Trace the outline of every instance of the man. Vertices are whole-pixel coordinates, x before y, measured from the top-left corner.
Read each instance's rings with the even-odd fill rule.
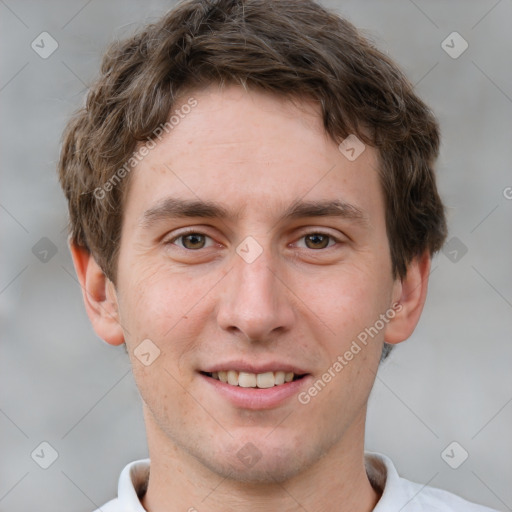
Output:
[[[431,258],[446,238],[446,223],[433,172],[440,139],[436,120],[395,65],[346,22],[313,2],[256,0],[208,2],[196,0],[182,3],[157,23],[109,49],[84,107],[67,127],[59,168],[61,182],[70,206],[71,249],[89,317],[98,335],[112,345],[126,344],[143,404],[150,458],[128,464],[120,476],[118,497],[102,507],[101,511],[218,511],[289,510],[365,512],[406,511],[490,511],[449,493],[400,479],[388,457],[364,452],[364,432],[367,403],[379,363],[392,346],[408,338],[416,327],[425,301]]]

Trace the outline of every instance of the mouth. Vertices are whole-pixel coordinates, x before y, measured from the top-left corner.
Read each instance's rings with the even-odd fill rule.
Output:
[[[218,399],[225,400],[237,409],[250,410],[271,410],[283,406],[293,406],[293,399],[301,390],[310,385],[313,378],[312,374],[297,366],[281,361],[252,362],[240,360],[236,361],[231,360],[198,370],[198,374],[207,386],[204,392],[213,394],[208,395],[216,404]]]
[[[303,379],[308,374],[297,374],[293,372],[281,370],[273,372],[271,371],[260,373],[252,373],[243,371],[231,370],[220,370],[222,371],[209,372],[201,371],[200,373],[205,376],[229,385],[234,387],[266,389],[275,387],[279,387],[292,382]]]

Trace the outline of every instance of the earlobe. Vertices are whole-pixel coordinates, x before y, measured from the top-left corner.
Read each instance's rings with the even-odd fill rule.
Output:
[[[396,313],[395,317],[390,321],[386,328],[384,339],[387,343],[396,344],[401,342],[409,338],[418,323],[425,303],[427,292],[431,261],[430,254],[426,250],[424,253],[414,258],[410,263],[405,277],[396,281],[393,296],[393,304],[397,303],[399,305],[395,309]]]
[[[119,345],[125,342],[122,328],[119,322],[119,313],[116,292],[112,282],[110,281],[87,248],[70,243],[70,248],[76,272],[82,291],[86,311],[97,335],[106,342],[112,345]]]

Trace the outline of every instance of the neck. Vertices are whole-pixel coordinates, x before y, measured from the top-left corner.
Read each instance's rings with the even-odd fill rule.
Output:
[[[222,477],[207,468],[196,459],[173,443],[147,416],[146,425],[151,466],[147,492],[141,499],[142,506],[149,512],[175,512],[179,511],[198,512],[251,512],[261,510],[279,510],[285,512],[312,510],[319,512],[333,512],[341,509],[345,512],[371,512],[381,496],[370,485],[364,463],[364,428],[365,413],[345,434],[342,440],[313,465],[283,483],[248,483]]]

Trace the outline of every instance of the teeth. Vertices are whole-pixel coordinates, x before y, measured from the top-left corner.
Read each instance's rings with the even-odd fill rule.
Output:
[[[227,380],[230,385],[232,385],[237,386],[239,383],[239,377],[238,372],[237,372],[233,370],[229,370],[227,373]]]
[[[239,386],[247,388],[252,387],[256,387],[257,383],[257,378],[256,374],[249,373],[245,372],[241,372],[239,373],[238,382]]]
[[[257,375],[256,378],[256,384],[258,388],[267,388],[274,387],[275,383],[275,377],[273,372],[265,372],[267,373],[262,373]]]
[[[226,371],[220,371],[211,373],[212,378],[231,385],[247,388],[253,388],[257,387],[262,389],[269,388],[291,382],[294,378],[295,374],[292,372],[276,371],[278,372],[268,372],[257,374],[246,372],[239,372],[235,370],[230,370]]]
[[[277,371],[279,372],[275,372],[275,385],[279,385],[284,384],[285,380],[285,372],[283,371]]]

